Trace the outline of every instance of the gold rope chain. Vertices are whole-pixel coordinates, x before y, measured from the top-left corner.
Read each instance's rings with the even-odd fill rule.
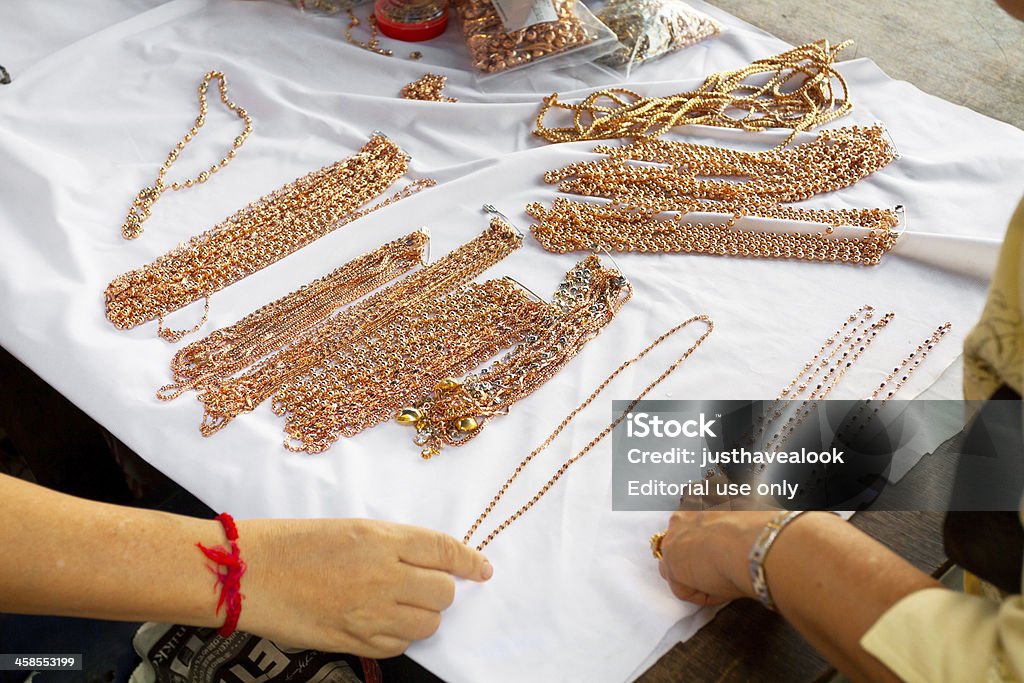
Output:
[[[511,485],[530,462],[550,445],[553,441],[578,414],[591,404],[616,377],[626,369],[643,358],[651,351],[675,333],[698,321],[705,324],[706,329],[694,343],[631,401],[626,408],[585,446],[561,465],[547,482],[535,493],[533,497],[495,528],[475,548],[481,551],[500,533],[524,514],[545,495],[550,488],[566,473],[571,466],[581,459],[620,424],[642,399],[692,355],[713,331],[715,322],[706,314],[698,314],[687,319],[666,331],[638,354],[624,362],[605,379],[580,405],[567,415],[555,429],[542,443],[520,462],[464,536],[463,543],[468,545],[481,524],[485,521],[506,493]]]
[[[206,73],[198,89],[199,103],[199,113],[194,124],[179,142],[171,150],[159,170],[152,186],[143,188],[137,195],[122,227],[122,234],[125,240],[134,239],[141,235],[143,230],[142,223],[151,216],[151,207],[166,190],[178,191],[206,182],[210,177],[228,164],[248,137],[252,130],[252,119],[245,110],[229,99],[227,91],[227,82],[225,74],[219,70]],[[205,123],[208,109],[207,104],[207,92],[210,84],[215,78],[218,82],[218,87],[221,101],[244,122],[243,131],[233,139],[232,146],[223,158],[193,178],[166,184],[166,176],[187,144],[197,135]]]
[[[843,116],[852,108],[845,79],[833,66],[838,53],[853,42],[848,41],[833,46],[826,40],[819,40],[752,63],[736,71],[713,73],[695,90],[664,97],[644,97],[630,89],[614,88],[593,92],[577,104],[560,101],[557,92],[543,99],[534,134],[552,143],[640,136],[659,136],[677,126],[697,124],[760,132],[772,128],[789,128],[794,132],[779,146],[785,146],[800,131],[817,127]],[[572,126],[547,128],[543,120],[553,108],[572,113]]]

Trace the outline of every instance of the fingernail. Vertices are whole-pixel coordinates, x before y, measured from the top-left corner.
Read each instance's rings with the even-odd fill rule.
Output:
[[[489,561],[485,560],[483,566],[481,570],[481,576],[484,581],[488,580],[492,577],[493,573],[493,568]]]

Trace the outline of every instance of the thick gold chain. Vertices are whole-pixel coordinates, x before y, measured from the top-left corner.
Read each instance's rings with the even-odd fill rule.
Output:
[[[151,216],[151,208],[165,190],[177,191],[198,184],[204,183],[214,174],[227,165],[244,143],[252,130],[252,119],[245,110],[228,98],[226,76],[221,71],[209,71],[204,77],[198,89],[199,105],[199,114],[191,128],[169,153],[165,161],[159,170],[152,186],[142,189],[136,197],[122,227],[122,234],[125,239],[136,239],[143,231],[142,223]],[[205,123],[208,111],[207,100],[207,92],[210,84],[216,78],[218,85],[221,102],[244,122],[243,130],[234,140],[227,154],[219,161],[200,173],[195,177],[178,182],[166,183],[166,176],[187,144],[197,135]]]
[[[602,249],[613,252],[682,253],[765,258],[780,258],[868,265],[876,265],[895,244],[899,233],[889,230],[872,230],[858,238],[834,236],[832,226],[816,231],[760,231],[737,229],[735,216],[723,224],[683,223],[682,215],[658,220],[650,212],[636,211],[613,205],[601,205],[556,198],[550,211],[538,203],[528,205],[526,211],[539,222],[530,228],[544,249],[557,253]]]
[[[506,494],[512,484],[535,457],[548,448],[553,441],[577,415],[594,401],[614,379],[626,369],[643,358],[651,351],[671,336],[694,322],[703,322],[707,328],[694,343],[631,401],[626,408],[576,454],[564,461],[544,485],[524,504],[496,527],[475,547],[481,551],[500,533],[523,515],[546,494],[555,483],[568,471],[570,467],[581,459],[620,424],[639,402],[689,358],[713,331],[715,325],[709,316],[701,314],[690,317],[662,334],[637,355],[624,362],[603,381],[582,403],[569,413],[548,437],[535,449],[520,462],[494,496],[491,501],[466,532],[462,542],[468,545],[479,528]]]
[[[163,400],[172,400],[186,391],[232,375],[253,364],[268,354],[278,350],[322,322],[338,309],[406,273],[425,261],[424,248],[429,244],[429,235],[422,230],[386,244],[347,263],[328,274],[256,310],[232,325],[217,330],[177,351],[170,364],[174,381],[158,390],[157,397]]]
[[[783,205],[850,186],[899,157],[881,125],[823,130],[813,142],[755,153],[642,137],[624,146],[599,146],[594,150],[608,155],[604,160],[576,163],[545,173],[545,181],[559,184],[559,191],[612,200],[608,206],[556,198],[550,211],[535,202],[526,211],[540,221],[532,230],[545,249],[558,253],[603,248],[610,251],[668,252],[798,259],[875,265],[895,244],[900,220],[895,209],[800,209]],[[825,228],[810,231],[741,229],[736,225],[741,217],[759,217],[824,224]],[[729,217],[721,224],[683,222],[688,213],[722,213]],[[834,230],[842,225],[864,229],[861,235],[840,238]],[[660,213],[679,212],[671,218],[656,218]],[[635,162],[655,162],[655,166]]]
[[[200,430],[206,437],[223,428],[238,415],[250,411],[290,382],[336,354],[340,349],[359,340],[372,338],[410,307],[422,301],[434,300],[475,277],[522,245],[522,237],[511,225],[494,217],[487,230],[436,262],[419,270],[328,318],[320,325],[254,365],[242,375],[209,383],[197,394],[204,407],[204,415]]]
[[[604,267],[596,256],[589,256],[569,271],[554,296],[551,314],[527,335],[523,342],[491,366],[468,376],[460,382],[448,377],[436,383],[432,392],[400,411],[396,417],[399,422],[416,427],[415,444],[422,446],[421,457],[428,459],[438,454],[445,445],[460,446],[479,435],[487,423],[497,415],[507,414],[511,407],[547,382],[579,353],[587,343],[602,331],[632,295],[632,287],[618,271]]]
[[[882,125],[866,127],[855,126],[823,131],[813,141],[790,147],[752,153],[717,147],[642,137],[624,146],[599,146],[594,150],[608,155],[604,160],[576,163],[544,174],[547,183],[558,183],[561,192],[614,199],[621,203],[665,210],[715,210],[715,205],[761,207],[801,201],[820,194],[848,187],[891,163],[898,155]],[[636,164],[631,161],[658,162],[657,166]]]
[[[550,142],[564,142],[641,136],[659,136],[678,126],[696,124],[756,131],[778,128],[790,128],[794,132],[782,145],[786,145],[798,131],[811,129],[843,116],[852,108],[845,80],[834,66],[836,56],[850,41],[833,46],[823,39],[755,62],[737,71],[711,74],[698,89],[666,97],[644,97],[634,91],[618,88],[596,91],[576,104],[560,101],[557,92],[543,99],[534,134]],[[555,108],[572,114],[572,126],[548,128],[544,119]]]
[[[105,296],[107,318],[118,328],[125,329],[153,320],[205,297],[275,262],[366,213],[360,206],[384,191],[406,172],[408,160],[404,152],[389,139],[375,134],[357,154],[302,177],[250,204],[207,231],[193,237],[147,265],[119,276],[108,285]],[[373,209],[433,184],[431,179],[423,179]]]

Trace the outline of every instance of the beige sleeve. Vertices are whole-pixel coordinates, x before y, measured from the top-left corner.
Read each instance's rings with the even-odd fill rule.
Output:
[[[980,683],[1024,682],[1024,600],[1021,595],[1014,595],[998,602],[941,588],[931,588],[912,593],[891,607],[860,640],[861,646],[907,683],[957,683],[968,681]]]

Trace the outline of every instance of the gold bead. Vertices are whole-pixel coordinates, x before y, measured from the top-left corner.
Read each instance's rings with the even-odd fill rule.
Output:
[[[406,408],[399,411],[394,419],[400,424],[407,425],[416,425],[424,417],[422,412],[415,408]]]
[[[426,448],[421,451],[421,456],[424,460],[428,460],[434,456],[439,454],[439,450],[432,448]]]
[[[471,432],[477,429],[479,425],[475,418],[471,417],[465,417],[458,420],[456,427],[459,432],[466,433]]]
[[[437,385],[437,389],[443,391],[450,391],[456,389],[460,386],[460,383],[456,380],[452,378],[446,378],[439,381]]]

